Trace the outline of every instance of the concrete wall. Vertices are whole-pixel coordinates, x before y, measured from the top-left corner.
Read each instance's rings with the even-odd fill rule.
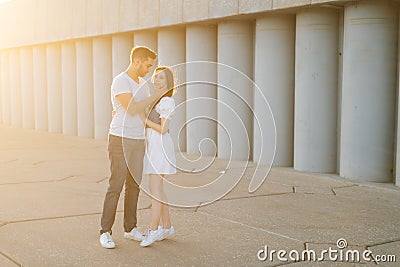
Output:
[[[14,47],[86,37],[167,26],[222,18],[230,16],[280,10],[297,7],[338,2],[334,0],[226,0],[105,0],[13,0],[0,5],[0,48]]]

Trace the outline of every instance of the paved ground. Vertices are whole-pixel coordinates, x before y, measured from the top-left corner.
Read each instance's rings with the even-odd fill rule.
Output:
[[[119,207],[113,235],[118,247],[112,251],[101,248],[98,239],[100,213],[109,175],[106,142],[19,129],[0,126],[0,266],[230,266],[375,266],[362,259],[363,250],[370,249],[375,257],[382,255],[396,255],[397,263],[379,263],[383,266],[400,266],[400,190],[391,184],[357,183],[342,179],[334,175],[301,173],[289,168],[273,168],[267,180],[255,194],[248,194],[247,189],[254,166],[250,165],[239,184],[222,199],[212,204],[196,208],[171,208],[171,216],[177,233],[174,237],[142,249],[137,242],[123,239],[122,206]],[[218,160],[203,173],[193,175],[181,172],[169,179],[179,184],[189,186],[205,184],[217,177],[226,166],[226,162]],[[322,249],[337,249],[330,255],[345,258],[347,252],[356,251],[360,253],[361,261],[357,263],[340,263],[330,260],[328,253],[323,254],[325,261],[301,261],[301,253],[316,251],[316,258],[320,257]],[[150,202],[146,194],[141,193],[138,213],[140,229],[145,230],[150,218]],[[239,176],[242,164],[234,161],[225,174],[233,180]],[[270,255],[271,250],[285,250],[287,254],[278,259],[276,253],[262,262],[256,256],[265,257],[265,245]],[[337,241],[342,238],[346,240],[348,246],[341,250],[337,248]],[[289,258],[296,258],[296,250],[300,255],[297,263]]]

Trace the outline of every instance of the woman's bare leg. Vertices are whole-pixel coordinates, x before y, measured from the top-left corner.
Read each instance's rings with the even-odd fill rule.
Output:
[[[164,204],[163,202],[162,207],[162,224],[163,228],[167,228],[167,229],[171,227],[171,224],[169,212],[169,208],[168,204]],[[166,196],[164,192],[163,193],[163,197],[165,202],[166,202]]]
[[[150,227],[151,230],[157,230],[160,220],[162,213],[162,203],[158,200],[161,200],[163,196],[163,178],[161,177],[157,174],[151,174],[149,175],[150,183],[150,191],[152,195],[151,204],[152,202],[152,217]]]

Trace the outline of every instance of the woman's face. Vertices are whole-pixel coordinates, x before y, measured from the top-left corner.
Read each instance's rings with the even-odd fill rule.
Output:
[[[165,88],[167,85],[167,80],[165,72],[161,70],[160,70],[155,73],[153,81],[154,83],[154,87],[157,91],[158,90]]]

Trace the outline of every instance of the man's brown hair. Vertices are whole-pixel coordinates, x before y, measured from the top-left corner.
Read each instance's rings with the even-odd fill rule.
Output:
[[[149,48],[144,46],[136,46],[131,50],[130,59],[132,63],[134,58],[138,58],[142,60],[147,60],[148,58],[155,59],[156,59],[157,55],[158,54]]]

